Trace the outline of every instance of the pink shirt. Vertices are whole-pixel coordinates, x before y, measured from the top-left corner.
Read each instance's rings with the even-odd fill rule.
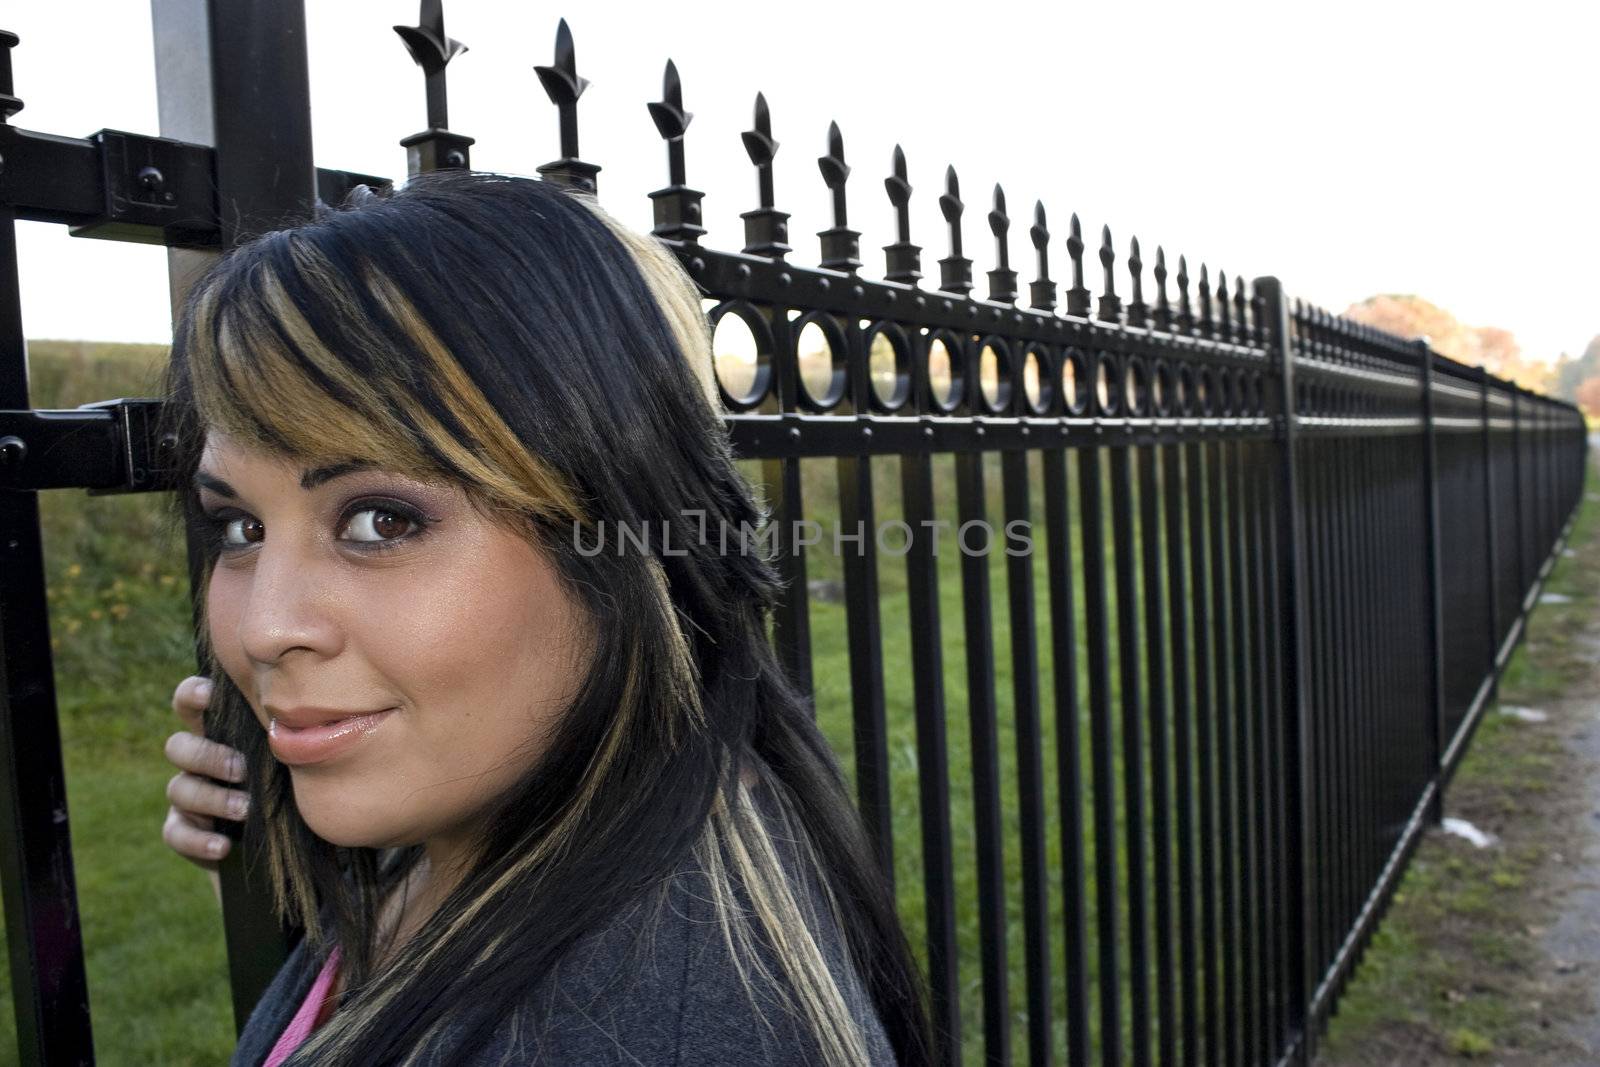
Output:
[[[304,1001],[279,1038],[264,1062],[263,1067],[279,1067],[309,1036],[319,1023],[336,977],[341,956],[339,949],[335,947],[311,986]]]

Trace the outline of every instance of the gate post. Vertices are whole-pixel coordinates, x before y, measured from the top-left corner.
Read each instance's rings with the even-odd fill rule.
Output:
[[[1271,357],[1276,360],[1277,387],[1273,400],[1277,424],[1278,467],[1275,533],[1283,565],[1278,590],[1280,633],[1281,690],[1286,746],[1291,758],[1284,777],[1286,789],[1285,839],[1287,895],[1286,934],[1289,952],[1286,1022],[1289,1033],[1299,1032],[1293,1061],[1302,1065],[1312,1062],[1316,1035],[1309,1010],[1315,983],[1308,941],[1316,887],[1311,871],[1311,821],[1306,796],[1309,773],[1309,706],[1302,682],[1307,673],[1304,646],[1304,536],[1299,513],[1297,461],[1297,395],[1294,376],[1293,326],[1281,283],[1274,277],[1260,277],[1253,280],[1253,291],[1261,298]]]
[[[1437,447],[1433,388],[1434,376],[1434,354],[1428,339],[1424,336],[1414,343],[1419,358],[1423,425],[1423,488],[1425,545],[1424,550],[1425,579],[1427,591],[1428,632],[1425,639],[1428,652],[1428,701],[1432,724],[1431,776],[1434,786],[1430,809],[1432,820],[1437,825],[1443,821],[1442,766],[1446,745],[1444,736],[1442,610]]]
[[[92,1064],[92,1044],[86,976],[67,813],[67,794],[56,701],[37,491],[0,489],[0,876],[20,1062],[50,1066]],[[27,359],[21,313],[14,210],[0,208],[0,409],[29,409]],[[0,126],[23,105],[13,94],[10,53],[17,36],[0,31]],[[0,438],[0,467],[25,464],[28,445],[17,437]]]
[[[161,136],[215,146],[215,184],[224,251],[257,234],[310,216],[316,202],[303,0],[245,3],[234,0],[151,0]],[[218,821],[237,842],[220,865],[224,920],[236,1031],[242,1029],[251,1011],[285,958],[294,932],[282,929],[274,916],[271,896],[259,873],[246,877],[250,863],[237,843],[238,823]],[[220,251],[169,249],[169,271],[174,318],[193,280],[220,255]],[[198,589],[199,549],[189,545],[191,593]]]

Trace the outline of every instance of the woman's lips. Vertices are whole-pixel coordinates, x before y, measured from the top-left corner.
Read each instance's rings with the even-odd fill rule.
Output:
[[[276,718],[271,719],[268,730],[269,746],[276,757],[283,763],[296,766],[323,763],[346,753],[359,744],[397,709],[390,709],[344,718],[319,725],[295,728]]]

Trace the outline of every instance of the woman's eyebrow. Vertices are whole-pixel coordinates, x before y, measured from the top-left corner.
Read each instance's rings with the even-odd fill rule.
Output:
[[[372,467],[371,462],[360,460],[351,460],[306,471],[301,475],[300,484],[301,488],[308,491],[332,479]],[[238,494],[230,484],[202,470],[196,472],[194,481],[197,488],[203,488],[229,499],[236,499]]]

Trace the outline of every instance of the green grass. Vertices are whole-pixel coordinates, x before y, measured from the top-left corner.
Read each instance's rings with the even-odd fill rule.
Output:
[[[162,741],[178,726],[169,704],[173,684],[194,670],[183,544],[166,536],[156,497],[104,496],[57,492],[40,495],[50,615],[74,857],[98,1062],[105,1064],[214,1064],[226,1061],[233,1043],[219,908],[202,873],[169,852],[158,838],[165,811],[164,785],[171,772],[161,754]],[[164,348],[32,342],[31,384],[35,406],[62,407],[125,395],[151,395]],[[0,1062],[15,1062],[16,1051],[8,972],[0,973],[6,1007],[0,1010]]]

